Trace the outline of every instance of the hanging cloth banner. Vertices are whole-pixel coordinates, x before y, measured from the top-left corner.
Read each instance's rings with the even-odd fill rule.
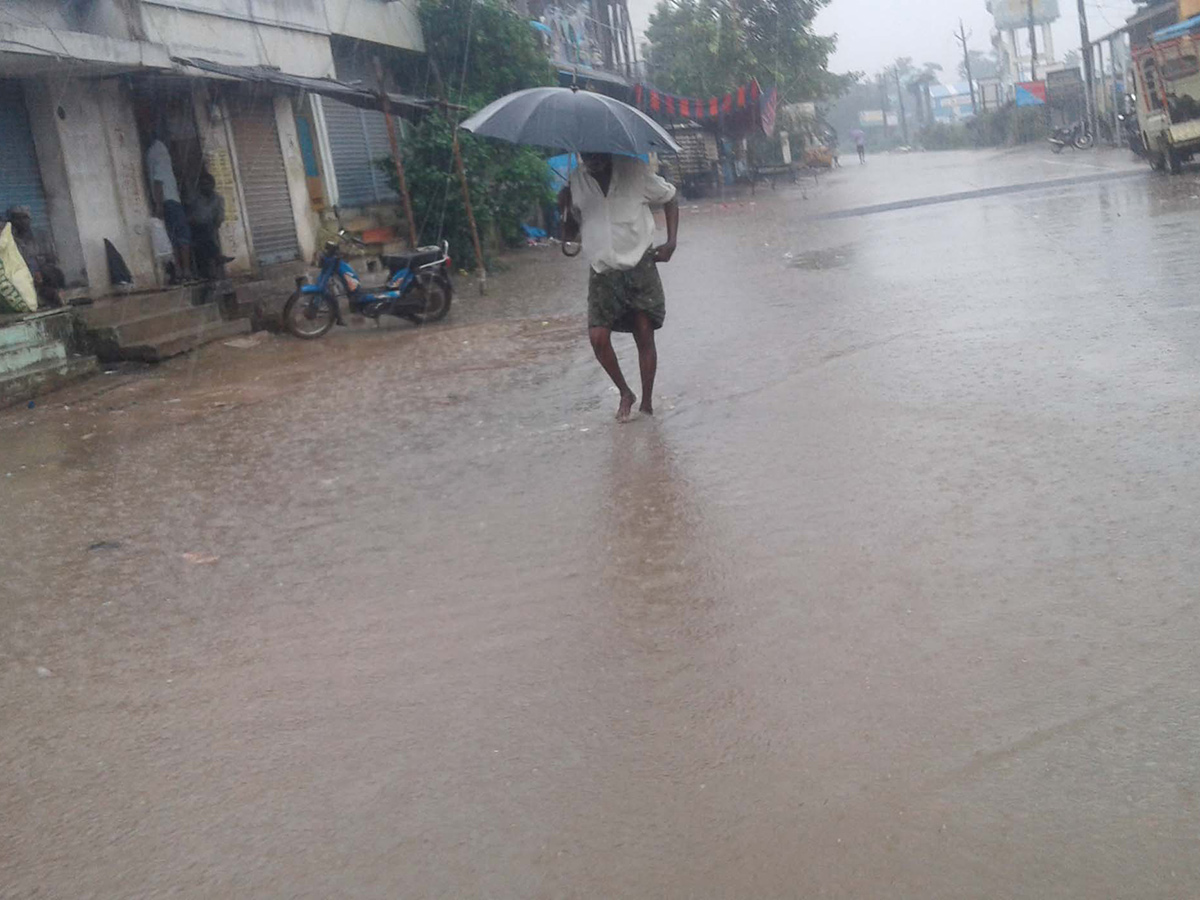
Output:
[[[635,106],[656,119],[682,118],[719,127],[725,131],[748,133],[762,128],[763,120],[760,108],[762,92],[756,79],[722,96],[700,99],[675,96],[640,83],[635,86]]]

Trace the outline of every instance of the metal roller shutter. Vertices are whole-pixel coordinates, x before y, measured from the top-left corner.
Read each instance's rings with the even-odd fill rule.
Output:
[[[380,158],[391,154],[385,119],[381,112],[364,110],[327,98],[322,98],[322,104],[331,155],[336,175],[339,206],[358,206],[395,201],[398,196],[389,186],[385,175],[374,163]]]
[[[300,254],[283,156],[275,123],[275,114],[272,99],[266,96],[238,100],[231,105],[231,121],[237,152],[239,175],[245,200],[245,210],[257,260],[263,265],[296,259]]]
[[[38,163],[20,81],[0,79],[0,218],[8,207],[22,205],[30,207],[34,228],[49,233],[49,224],[46,202]]]

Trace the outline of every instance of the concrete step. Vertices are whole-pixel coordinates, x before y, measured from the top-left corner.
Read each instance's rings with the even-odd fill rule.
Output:
[[[0,373],[15,373],[42,363],[63,360],[68,357],[67,346],[62,342],[45,341],[38,344],[30,344],[0,349]]]
[[[161,336],[171,334],[191,328],[199,329],[221,319],[220,310],[214,303],[202,306],[187,307],[151,315],[112,326],[110,330],[115,333],[115,338],[120,346],[140,345],[153,342]]]
[[[79,308],[78,314],[88,329],[96,329],[124,324],[146,317],[212,303],[219,298],[233,295],[234,291],[231,281],[223,281],[171,288],[166,290],[111,298],[99,301],[91,306]]]
[[[152,362],[158,362],[190,351],[207,343],[249,333],[251,330],[250,321],[246,319],[227,321],[218,319],[198,327],[187,327],[174,332],[160,334],[143,344],[128,344],[120,346],[120,358]]]
[[[0,407],[25,402],[89,376],[99,370],[95,357],[68,357],[61,359],[49,360],[25,369],[0,376]]]
[[[74,341],[74,320],[68,310],[53,310],[43,313],[36,313],[18,317],[5,317],[5,321],[0,322],[0,352],[27,347],[36,347],[46,343],[54,342],[70,344]],[[1,366],[0,371],[6,371]]]

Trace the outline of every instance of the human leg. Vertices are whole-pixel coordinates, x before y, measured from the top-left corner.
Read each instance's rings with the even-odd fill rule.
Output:
[[[194,277],[192,258],[192,234],[185,210],[179,201],[168,200],[164,204],[164,221],[174,252],[178,276],[183,280],[188,280]]]
[[[633,334],[638,351],[642,390],[642,397],[640,411],[649,415],[653,415],[653,404],[652,397],[657,365],[657,355],[653,322],[648,314],[642,311],[634,313],[633,326]]]
[[[633,403],[637,400],[625,380],[611,342],[611,329],[604,327],[589,327],[589,336],[596,358],[609,376],[620,393],[620,402],[616,417],[618,422],[625,422],[629,420]]]

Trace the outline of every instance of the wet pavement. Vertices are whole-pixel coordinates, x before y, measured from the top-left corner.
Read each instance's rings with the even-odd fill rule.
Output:
[[[684,206],[680,251],[663,272],[668,294],[656,418],[614,425],[615,399],[583,335],[584,265],[543,249],[520,254],[483,299],[465,290],[445,326],[347,329],[313,345],[269,335],[250,347],[217,346],[162,367],[107,375],[0,416],[0,521],[4,521],[0,645],[0,897],[635,897],[1176,898],[1200,895],[1199,452],[1200,317],[1192,263],[1200,240],[1200,174],[1160,177],[1122,153],[1033,150],[878,157],[800,186]],[[633,346],[618,344],[629,375]]]

